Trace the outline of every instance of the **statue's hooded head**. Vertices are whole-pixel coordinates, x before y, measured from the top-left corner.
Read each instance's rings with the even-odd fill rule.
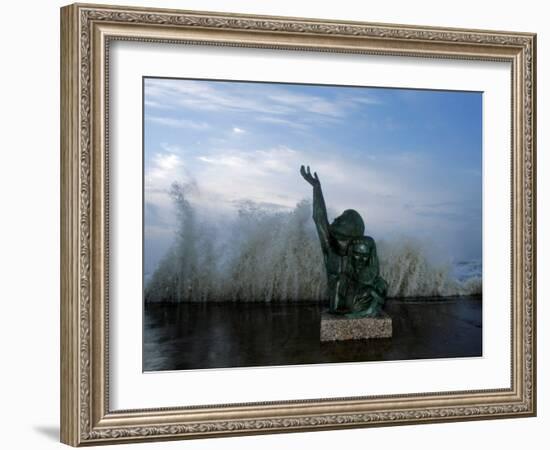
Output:
[[[363,220],[358,212],[352,209],[346,210],[330,224],[330,231],[333,236],[340,240],[343,239],[358,238],[364,236],[365,226]]]

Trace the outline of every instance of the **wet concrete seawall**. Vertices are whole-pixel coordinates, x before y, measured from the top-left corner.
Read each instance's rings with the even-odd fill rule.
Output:
[[[482,297],[451,297],[432,299],[391,299],[386,302],[385,310],[393,319],[393,338],[320,343],[320,316],[325,305],[306,303],[213,303],[145,304],[144,316],[143,371],[149,371],[328,363],[463,357],[482,357]]]

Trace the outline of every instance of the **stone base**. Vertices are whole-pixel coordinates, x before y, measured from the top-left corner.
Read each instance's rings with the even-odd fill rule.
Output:
[[[385,338],[390,338],[392,335],[392,319],[384,311],[380,317],[348,318],[344,316],[336,315],[323,312],[321,316],[320,337],[321,341],[353,340],[358,339]]]

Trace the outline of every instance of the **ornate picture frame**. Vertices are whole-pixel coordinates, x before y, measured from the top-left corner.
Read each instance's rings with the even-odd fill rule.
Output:
[[[219,13],[75,4],[61,8],[61,441],[72,446],[160,440],[303,431],[515,417],[536,416],[536,85],[536,35],[528,33],[440,28]],[[299,400],[243,402],[202,406],[184,405],[151,409],[113,410],[110,406],[109,363],[109,182],[109,72],[110,45],[116,41],[130,41],[264,49],[413,57],[471,61],[500,61],[511,65],[511,236],[511,331],[510,384],[509,388]]]

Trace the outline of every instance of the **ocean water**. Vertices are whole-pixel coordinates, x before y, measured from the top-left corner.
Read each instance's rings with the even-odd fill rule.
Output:
[[[452,263],[452,276],[459,281],[464,282],[473,279],[481,279],[482,275],[482,260],[467,260],[465,261],[460,261]]]
[[[384,308],[393,319],[393,335],[391,339],[371,339],[366,346],[364,340],[351,340],[320,343],[319,324],[324,305],[313,303],[304,304],[274,303],[211,303],[147,304],[144,309],[143,371],[175,370],[305,364],[468,357],[482,357],[482,301],[476,297],[455,297],[436,301],[422,301],[422,299],[388,300]]]
[[[244,205],[233,219],[212,223],[202,218],[182,193],[176,200],[179,223],[173,245],[160,262],[156,270],[146,277],[145,302],[214,302],[233,301],[256,302],[326,302],[326,278],[320,246],[311,216],[311,202],[300,202],[291,212],[271,212]],[[481,261],[435,262],[428,256],[433,252],[424,244],[411,239],[386,240],[380,239],[377,244],[381,275],[389,284],[389,297],[397,298],[414,297],[437,297],[482,295]]]

